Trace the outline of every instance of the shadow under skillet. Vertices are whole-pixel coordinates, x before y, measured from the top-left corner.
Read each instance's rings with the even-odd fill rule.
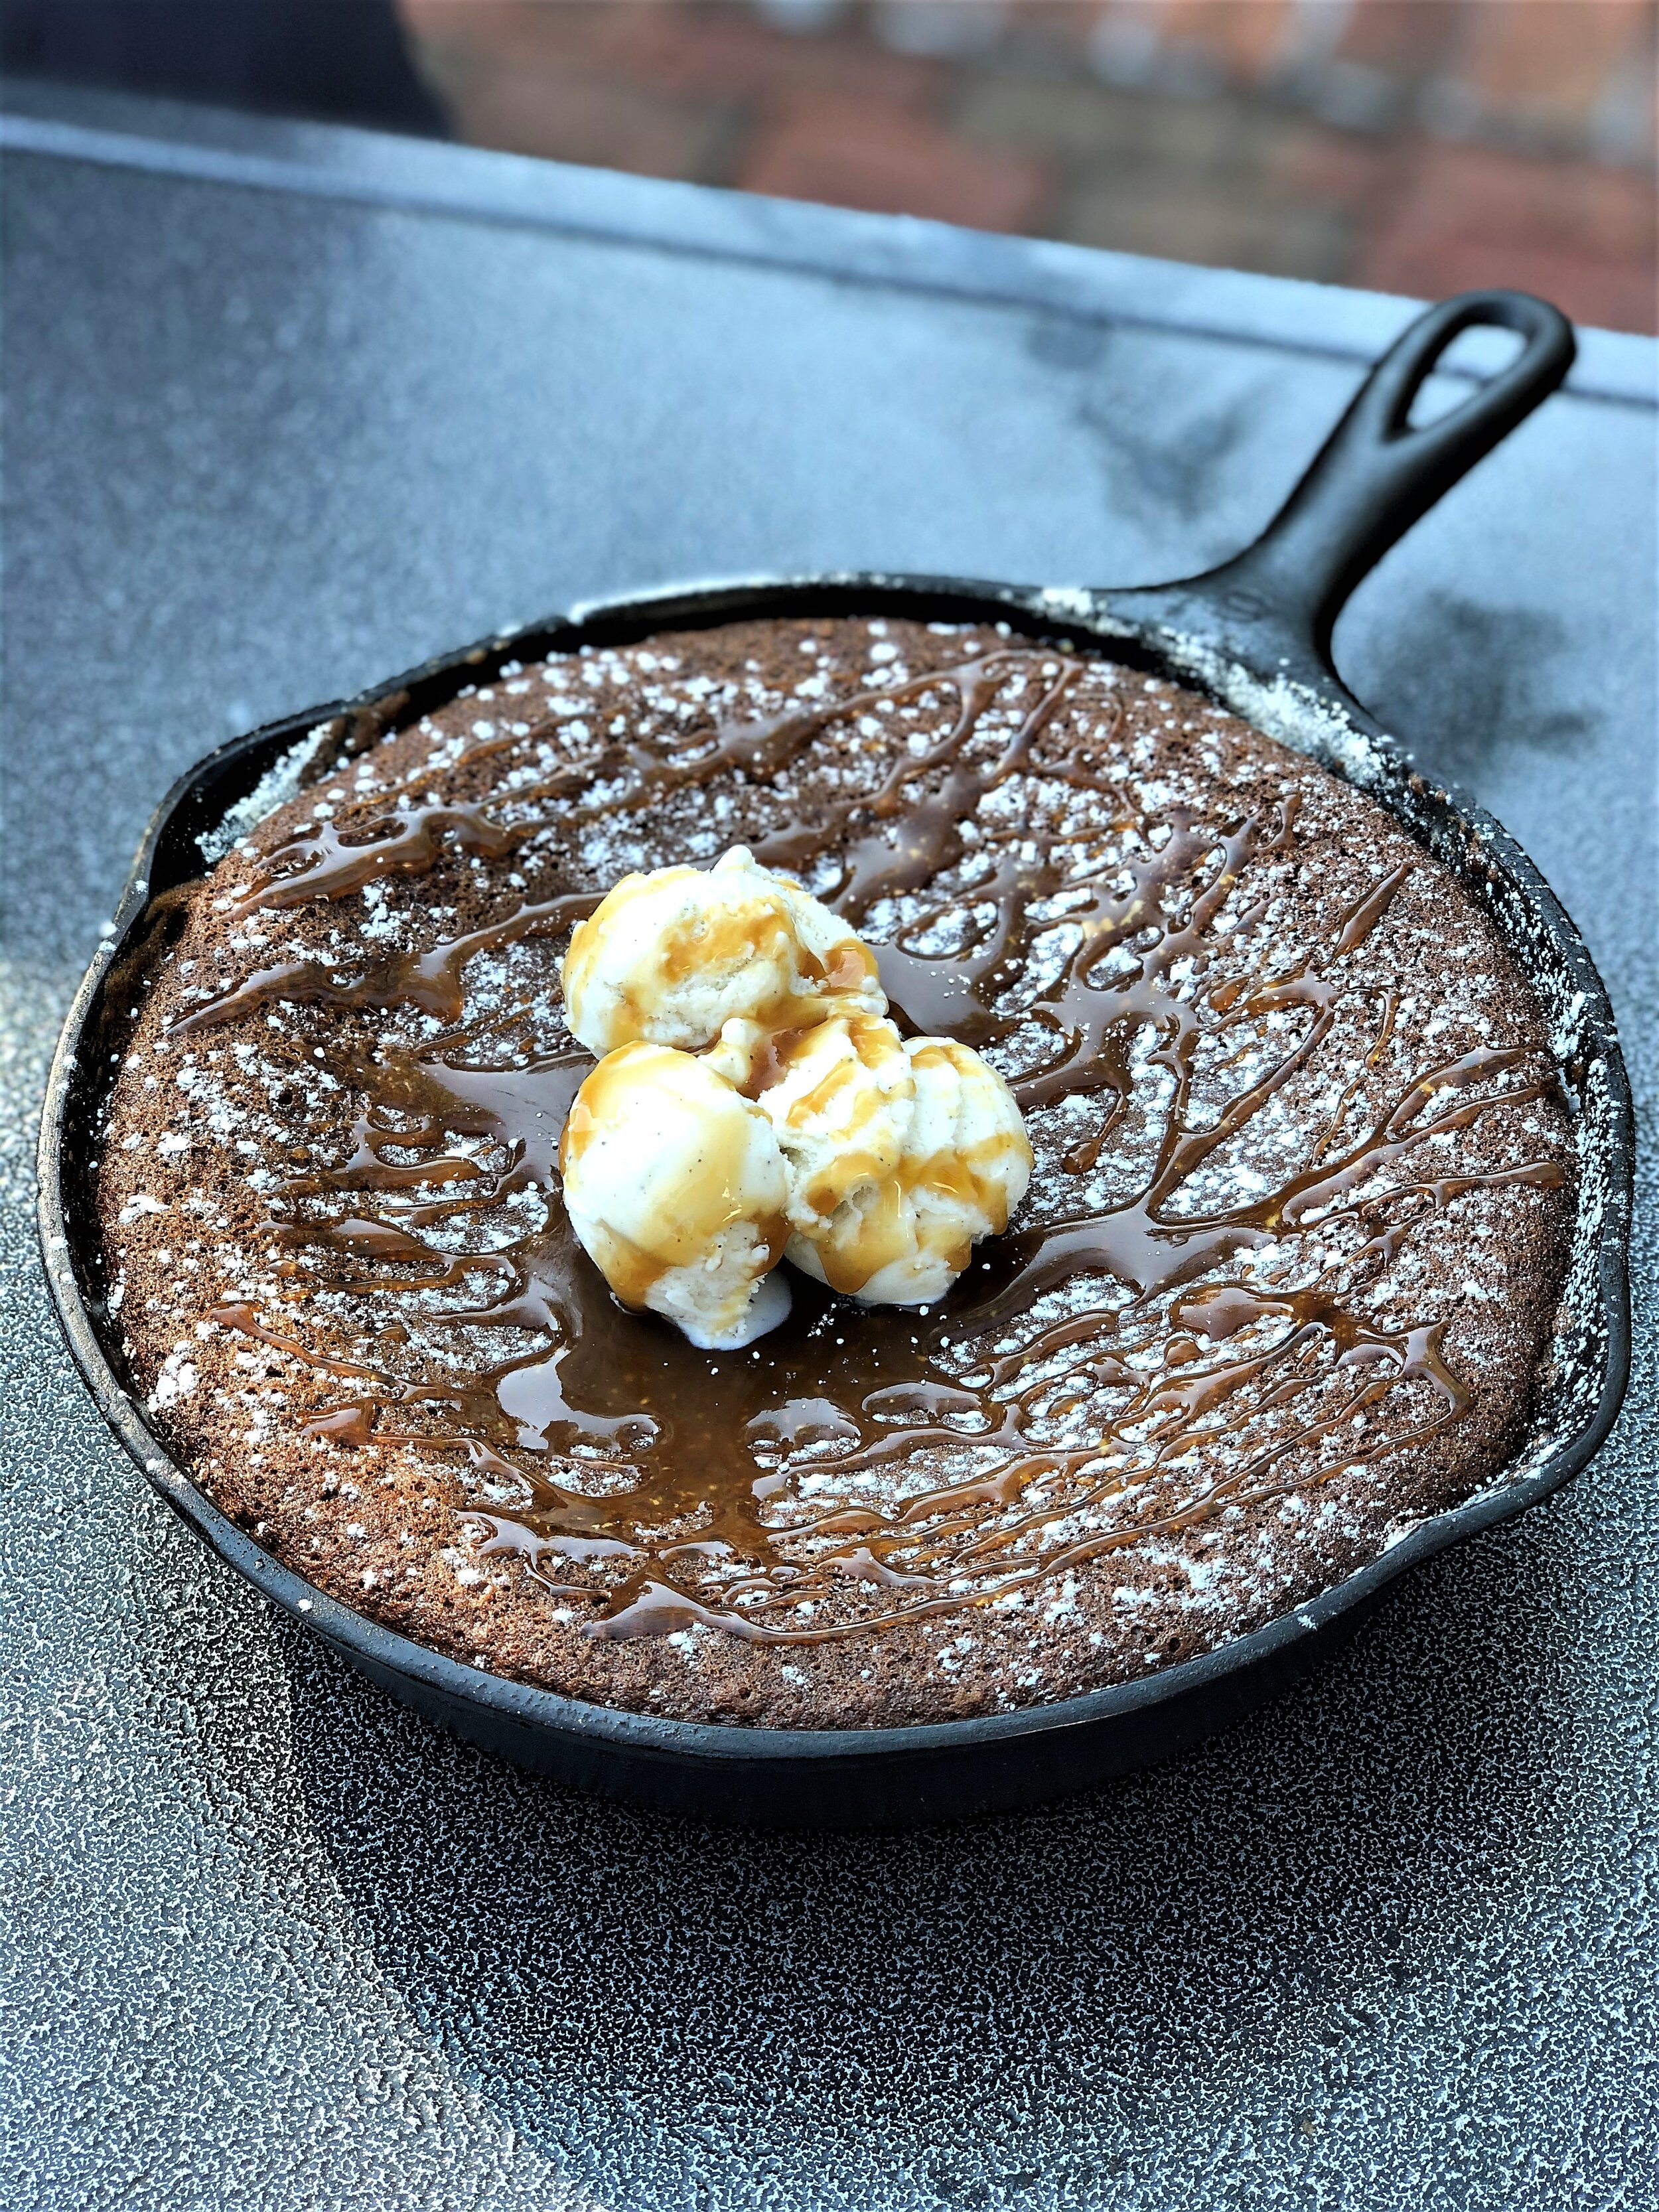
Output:
[[[682,2186],[711,2133],[793,2179],[822,2169],[823,2204],[906,2201],[906,2185],[951,2203],[1081,2203],[1109,2175],[1158,2177],[1182,2123],[1213,2130],[1218,2089],[1230,2111],[1329,2100],[1383,2028],[1426,2069],[1452,1965],[1480,1950],[1498,1899],[1546,1876],[1564,1818],[1575,1609],[1568,1532],[1548,1510],[1421,1571],[1322,1674],[1232,1731],[1165,1765],[1036,1812],[897,1835],[792,1837],[705,1828],[577,1796],[437,1735],[290,1628],[281,1630],[293,1692],[294,1760],[313,1828],[375,1960],[452,2067],[537,2148],[591,2145],[574,2174],[615,2211]],[[1105,2140],[1137,2147],[1079,2166],[1073,2148]],[[1308,2128],[1290,2121],[1291,2158],[1322,2154]]]
[[[1395,727],[1411,733],[1413,753],[1440,775],[1479,793],[1495,756],[1521,753],[1562,762],[1591,744],[1596,727],[1590,714],[1563,702],[1557,663],[1569,655],[1574,638],[1563,619],[1534,608],[1486,607],[1448,593],[1415,596],[1396,614],[1372,675],[1373,696],[1385,698]]]
[[[1184,533],[1178,560],[1191,565],[1193,545],[1209,540],[1204,558],[1218,561],[1233,549],[1215,523],[1214,489],[1230,461],[1250,447],[1272,404],[1273,368],[1266,362],[1241,364],[1237,386],[1218,396],[1198,380],[1184,379],[1172,361],[1159,410],[1152,412],[1145,406],[1146,368],[1134,344],[1097,324],[1056,315],[1036,315],[1028,322],[1022,348],[1057,384],[1072,429],[1079,477],[1099,481],[1106,510],[1121,529],[1126,523],[1156,539],[1176,522]],[[1322,426],[1310,419],[1311,449],[1316,449]],[[1281,492],[1289,493],[1294,466],[1285,471]],[[1275,455],[1267,461],[1269,472],[1284,462]]]

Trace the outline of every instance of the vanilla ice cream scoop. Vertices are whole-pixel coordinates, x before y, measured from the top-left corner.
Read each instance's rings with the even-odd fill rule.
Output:
[[[901,1172],[915,1240],[914,1250],[866,1284],[861,1297],[887,1303],[932,1302],[967,1267],[972,1243],[1003,1230],[1029,1188],[1035,1158],[1018,1108],[1005,1079],[975,1050],[948,1039],[919,1038],[904,1046],[915,1085],[915,1104]]]
[[[674,1322],[695,1346],[720,1350],[744,1346],[781,1321],[790,1308],[787,1281],[775,1269],[787,1238],[787,1175],[776,1136],[768,1118],[705,1060],[659,1044],[633,1042],[607,1054],[585,1080],[571,1108],[560,1148],[565,1204],[576,1237],[623,1304],[651,1310]]]
[[[787,1215],[797,1238],[823,1239],[835,1222],[849,1233],[856,1209],[876,1202],[867,1195],[896,1185],[914,1109],[915,1084],[902,1041],[891,1021],[879,1016],[828,1018],[793,1040],[781,1056],[777,1079],[761,1092],[757,1102],[775,1129],[788,1170]],[[842,1289],[841,1271],[819,1277]]]
[[[811,1275],[868,1304],[927,1304],[941,1297],[967,1264],[972,1243],[1002,1229],[1028,1187],[1033,1158],[1018,1107],[1001,1077],[972,1049],[943,1039],[902,1040],[885,1018],[828,1019],[793,1044],[777,1081],[760,1096],[789,1169],[787,1258]]]
[[[696,1051],[713,1043],[729,1021],[753,1024],[757,1034],[809,1026],[839,1007],[879,1015],[886,1012],[873,955],[842,920],[799,887],[759,866],[746,848],[738,846],[707,872],[678,866],[623,878],[575,933],[562,968],[568,1024],[574,1036],[598,1056],[635,1040]]]

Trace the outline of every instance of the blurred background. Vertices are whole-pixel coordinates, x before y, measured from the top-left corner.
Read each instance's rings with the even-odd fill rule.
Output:
[[[1655,127],[1659,119],[1659,7],[1651,0],[3,0],[0,58],[7,70],[434,133],[534,155],[1208,264],[1425,295],[1496,283],[1540,291],[1579,319],[1636,331],[1659,330]]]

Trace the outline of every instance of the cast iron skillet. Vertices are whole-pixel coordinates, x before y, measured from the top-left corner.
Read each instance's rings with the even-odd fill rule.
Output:
[[[1575,352],[1571,327],[1554,308],[1522,294],[1490,291],[1447,301],[1416,321],[1377,366],[1279,514],[1247,551],[1209,574],[1164,586],[1106,592],[869,574],[738,583],[590,607],[434,662],[345,704],[313,708],[222,746],[173,787],[149,825],[115,920],[75,999],[51,1073],[40,1142],[40,1224],[52,1287],[72,1352],[106,1420],[158,1490],[225,1560],[365,1674],[436,1722],[523,1765],[636,1802],[714,1819],[802,1827],[891,1825],[969,1814],[1042,1799],[1159,1758],[1232,1720],[1299,1675],[1353,1628],[1404,1569],[1547,1497],[1584,1466],[1613,1422],[1628,1372],[1627,1247],[1633,1146],[1628,1090],[1606,993],[1576,929],[1523,852],[1489,814],[1461,793],[1430,788],[1337,679],[1328,650],[1335,616],[1355,585],[1411,524],[1562,381]],[[1529,1438],[1502,1477],[1468,1503],[1419,1523],[1377,1559],[1294,1613],[1161,1675],[1022,1712],[887,1729],[796,1732],[698,1724],[611,1710],[501,1679],[434,1652],[355,1613],[272,1559],[200,1493],[149,1428],[103,1298],[90,1175],[125,1002],[111,975],[138,948],[149,897],[204,871],[198,842],[316,722],[340,715],[349,746],[442,702],[506,660],[744,617],[846,612],[985,621],[1109,652],[1194,686],[1370,792],[1473,891],[1539,991],[1582,1140],[1582,1174],[1564,1319]],[[1419,428],[1407,421],[1418,389],[1456,333],[1496,325],[1521,336],[1519,356],[1450,412]]]

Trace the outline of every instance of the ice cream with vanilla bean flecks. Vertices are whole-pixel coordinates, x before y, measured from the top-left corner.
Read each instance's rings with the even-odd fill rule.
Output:
[[[678,1326],[692,1344],[706,1349],[738,1349],[781,1321],[790,1309],[787,1288],[773,1272],[785,1249],[787,1183],[784,1158],[767,1118],[706,1060],[668,1047],[635,1041],[607,1054],[578,1091],[563,1133],[561,1164],[566,1207],[577,1237],[623,1304],[656,1312]]]
[[[1001,1231],[1029,1187],[1033,1156],[1022,1117],[1005,1080],[975,1050],[939,1037],[902,1041],[892,1022],[856,1016],[832,1018],[801,1037],[784,1059],[778,1080],[761,1094],[760,1103],[775,1126],[790,1173],[788,1260],[817,1279],[869,1304],[925,1305],[944,1298],[980,1240]]]
[[[790,1306],[779,1256],[868,1304],[923,1304],[944,1297],[979,1239],[1002,1230],[1029,1184],[1032,1152],[1007,1084],[971,1048],[941,1039],[903,1039],[887,1012],[875,956],[831,910],[735,848],[707,872],[681,866],[626,878],[575,930],[562,975],[571,1031],[604,1057],[575,1097],[560,1158],[566,1202],[577,1237],[623,1302],[664,1314],[703,1349],[740,1349],[782,1320]]]
[[[562,973],[571,1034],[598,1056],[635,1040],[696,1050],[712,1044],[728,1020],[752,1024],[757,1035],[809,1027],[831,1012],[887,1012],[874,956],[844,921],[794,883],[757,866],[749,850],[738,846],[707,871],[681,865],[625,877],[574,931]]]

